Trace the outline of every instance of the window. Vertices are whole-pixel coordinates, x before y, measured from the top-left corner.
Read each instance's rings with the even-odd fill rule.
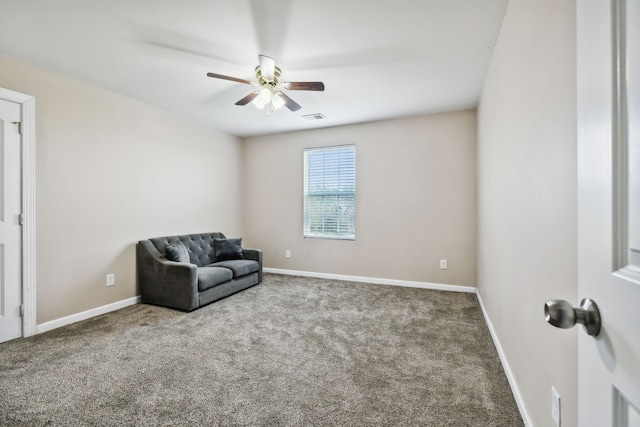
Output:
[[[355,240],[355,145],[304,149],[304,237],[342,239]]]

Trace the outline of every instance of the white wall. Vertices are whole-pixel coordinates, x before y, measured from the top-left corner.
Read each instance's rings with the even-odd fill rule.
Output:
[[[551,426],[551,385],[556,388],[562,398],[562,426],[577,426],[577,329],[561,330],[544,323],[543,303],[549,298],[563,298],[577,303],[576,98],[576,47],[575,0],[511,0],[509,4],[482,93],[478,113],[478,289],[507,360],[530,422],[536,426]]]
[[[36,97],[37,324],[137,296],[135,244],[138,240],[159,236],[194,232],[221,231],[231,235],[242,234],[242,166],[241,143],[238,138],[194,124],[158,109],[91,85],[0,55],[0,86]],[[107,273],[116,273],[116,285],[108,288],[104,285]]]
[[[245,229],[246,245],[263,248],[265,267],[314,272],[457,285],[476,286],[476,190],[475,175],[476,119],[474,110],[251,138],[244,140],[245,191]],[[345,144],[356,144],[356,241],[303,239],[303,148]],[[449,270],[439,270],[439,259],[449,259]],[[291,250],[291,259],[285,259],[285,249]]]

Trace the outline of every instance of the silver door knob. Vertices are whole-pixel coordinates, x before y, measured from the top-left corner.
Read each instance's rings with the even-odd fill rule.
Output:
[[[599,333],[601,328],[601,317],[597,306],[595,302],[587,297],[581,300],[580,307],[574,308],[570,303],[564,300],[554,299],[548,300],[545,304],[544,308],[546,321],[556,327],[565,329],[573,327],[577,322],[583,325],[588,335],[596,337]]]

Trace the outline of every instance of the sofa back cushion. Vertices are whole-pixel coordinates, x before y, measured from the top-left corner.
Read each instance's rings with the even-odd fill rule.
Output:
[[[225,238],[224,234],[219,232],[209,233],[195,234],[176,236],[169,236],[149,239],[162,255],[168,258],[166,249],[167,245],[180,241],[186,247],[189,254],[190,263],[194,264],[200,267],[211,264],[216,261],[215,256],[214,239],[218,238],[223,239]]]

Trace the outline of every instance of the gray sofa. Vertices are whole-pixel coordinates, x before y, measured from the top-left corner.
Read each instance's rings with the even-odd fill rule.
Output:
[[[137,256],[138,278],[142,303],[165,306],[181,310],[190,311],[262,282],[262,250],[241,248],[241,239],[226,239],[223,233],[215,232],[211,233],[161,237],[140,241],[137,246]]]

